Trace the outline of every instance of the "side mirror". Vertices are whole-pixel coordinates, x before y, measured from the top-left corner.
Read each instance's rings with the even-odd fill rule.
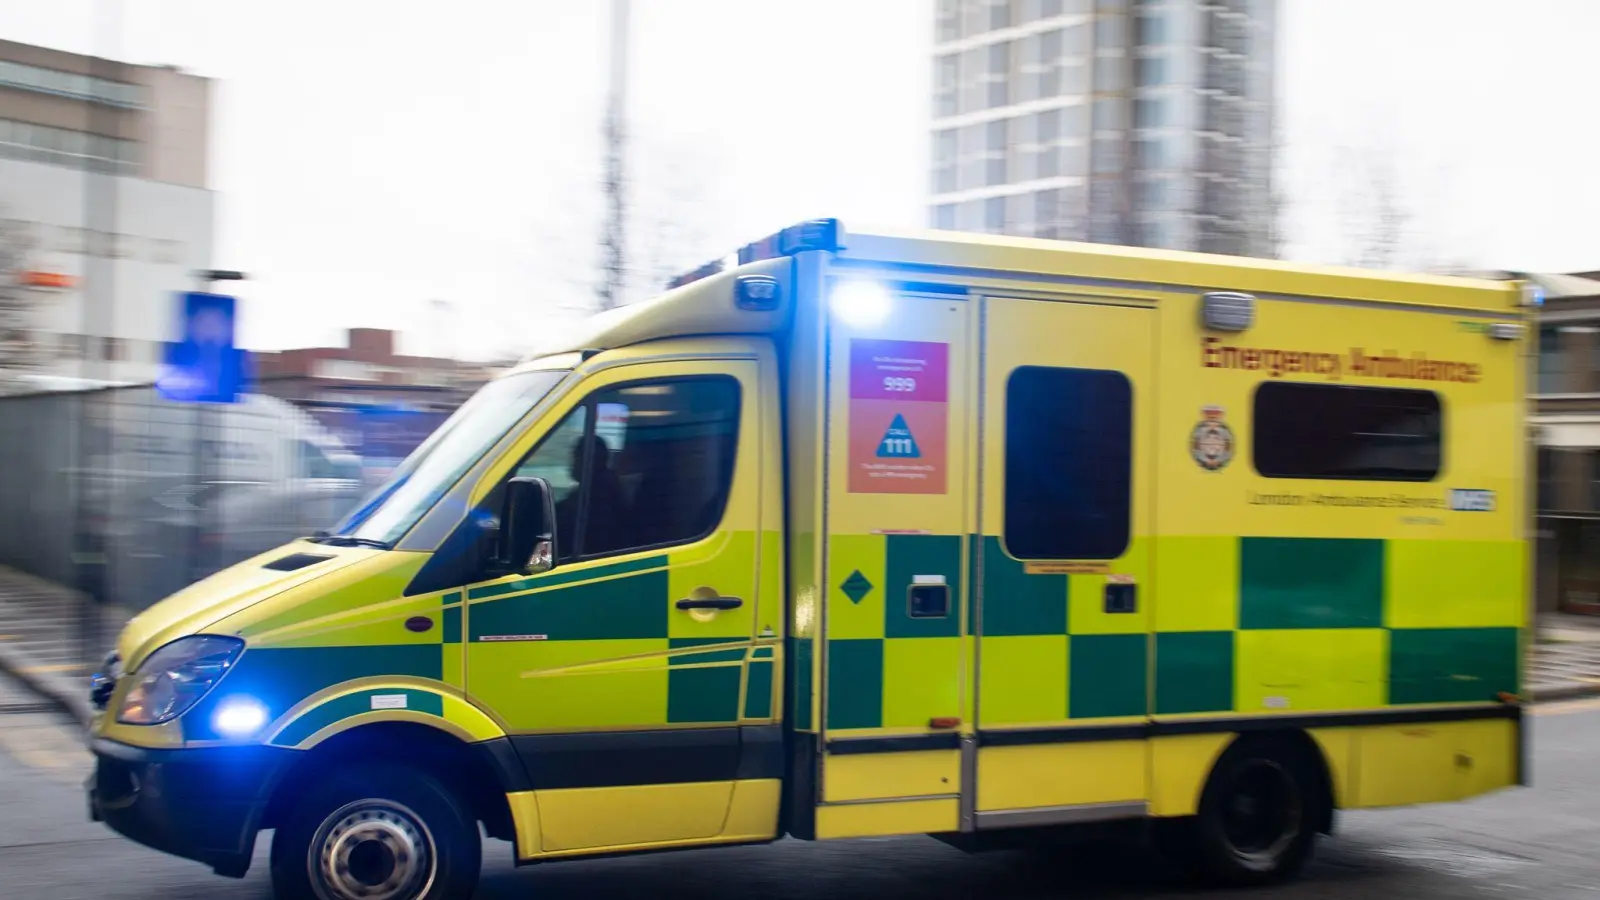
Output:
[[[515,477],[507,483],[501,518],[503,561],[512,571],[527,575],[548,571],[554,566],[555,512],[552,489],[546,479],[535,477]]]

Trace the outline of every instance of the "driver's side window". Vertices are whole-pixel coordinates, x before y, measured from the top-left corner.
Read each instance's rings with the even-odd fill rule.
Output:
[[[570,413],[517,467],[514,476],[538,476],[550,482],[556,505],[556,560],[567,561],[690,542],[707,536],[720,522],[731,486],[737,443],[740,395],[738,381],[728,375],[633,382],[596,392]]]

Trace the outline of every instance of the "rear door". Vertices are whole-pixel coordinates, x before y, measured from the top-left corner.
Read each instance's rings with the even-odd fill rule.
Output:
[[[1155,310],[1095,300],[1068,301],[984,297],[981,450],[982,492],[976,623],[978,638],[976,823],[979,828],[1139,816],[1149,795],[1144,728],[1148,711],[1150,567]]]

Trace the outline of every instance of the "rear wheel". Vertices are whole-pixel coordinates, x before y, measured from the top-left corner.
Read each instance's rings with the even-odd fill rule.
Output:
[[[466,900],[476,887],[481,860],[481,845],[474,817],[446,786],[421,771],[396,767],[383,767],[365,771],[340,773],[314,785],[274,835],[271,858],[274,893],[281,900]]]
[[[1311,857],[1325,799],[1313,760],[1301,749],[1285,742],[1243,740],[1231,747],[1217,763],[1203,792],[1197,817],[1181,824],[1173,837],[1180,844],[1179,859],[1198,869],[1207,880],[1232,885],[1266,884],[1288,879],[1299,873]]]

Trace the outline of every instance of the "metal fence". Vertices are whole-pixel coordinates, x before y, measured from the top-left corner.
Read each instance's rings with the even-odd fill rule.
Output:
[[[333,524],[442,419],[445,412],[415,413],[349,404],[300,406],[260,394],[244,394],[239,404],[202,405],[168,402],[147,386],[0,398],[0,563],[79,589],[98,600],[135,612],[217,570]]]

